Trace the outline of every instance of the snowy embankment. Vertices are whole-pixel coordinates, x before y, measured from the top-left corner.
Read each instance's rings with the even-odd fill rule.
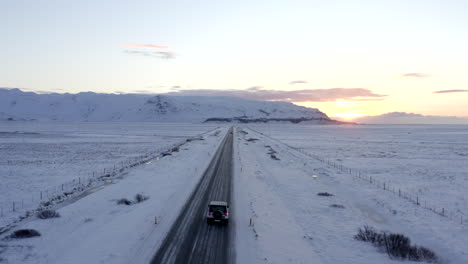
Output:
[[[397,260],[391,260],[385,253],[379,252],[373,245],[353,239],[359,229],[366,225],[382,230],[406,235],[411,239],[412,243],[432,249],[444,263],[468,263],[468,251],[466,247],[468,233],[465,226],[455,224],[447,218],[441,217],[393,195],[375,188],[364,186],[361,181],[338,169],[303,154],[276,140],[247,128],[238,128],[236,132],[234,194],[236,203],[233,208],[237,231],[235,240],[237,247],[237,263],[323,263],[327,264],[344,263],[368,264],[379,263],[401,263]],[[333,196],[321,196],[317,193],[329,193]],[[248,225],[251,217],[254,225]]]
[[[203,136],[203,140],[196,140],[188,142],[181,146],[178,152],[133,168],[122,179],[57,210],[62,217],[49,219],[33,219],[22,224],[16,228],[31,228],[40,232],[42,236],[25,239],[4,239],[9,233],[2,235],[0,239],[0,258],[11,263],[148,263],[179,213],[183,205],[211,160],[222,139],[227,132],[227,128],[221,128]],[[131,200],[139,193],[149,196],[148,200],[130,205],[118,204],[118,200],[124,198]]]

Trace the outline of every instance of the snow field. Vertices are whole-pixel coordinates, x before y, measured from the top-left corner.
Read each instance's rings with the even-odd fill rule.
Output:
[[[205,135],[203,140],[197,140],[184,144],[179,152],[131,169],[124,178],[110,185],[58,210],[62,217],[52,219],[42,220],[38,219],[25,222],[17,228],[32,228],[38,230],[43,236],[20,240],[0,240],[1,256],[10,263],[141,263],[148,263],[179,213],[183,205],[208,165],[219,144],[226,133],[228,129],[222,128],[220,133],[211,132]],[[149,196],[148,200],[132,205],[117,205],[117,200],[123,198],[133,199],[138,192]]]
[[[125,168],[132,164],[162,152],[171,146],[184,142],[188,138],[200,134],[215,128],[217,126],[186,124],[115,123],[58,123],[36,122],[0,122],[0,179],[0,227],[4,226],[26,211],[37,208],[40,202],[48,200],[58,194],[69,191],[79,184],[99,176]]]
[[[293,130],[291,126],[263,125],[251,127],[288,145],[306,152],[325,160],[341,165],[345,168],[349,168],[367,178],[372,177],[382,189],[384,183],[397,193],[399,189],[404,196],[410,196],[412,200],[420,202],[421,206],[429,208],[452,219],[453,223],[468,225],[468,196],[466,190],[468,186],[468,125],[376,125],[354,126],[295,126]]]
[[[462,226],[451,223],[447,218],[443,218],[403,200],[397,199],[391,194],[375,188],[363,187],[360,181],[337,169],[315,160],[277,141],[256,133],[250,129],[244,128],[249,134],[237,136],[240,156],[236,171],[244,188],[234,191],[240,197],[249,197],[243,201],[244,205],[236,205],[236,214],[254,218],[255,224],[247,234],[239,233],[235,241],[249,241],[249,245],[256,250],[249,250],[246,246],[238,248],[238,264],[252,255],[259,263],[395,263],[399,261],[389,259],[385,253],[380,253],[370,244],[353,240],[358,228],[369,225],[381,230],[405,234],[412,239],[413,243],[431,248],[447,263],[468,263],[466,246],[467,231]],[[334,195],[329,197],[317,196],[318,192],[328,192]],[[278,160],[272,159],[270,149],[275,149]],[[345,206],[343,208],[330,207],[332,204]],[[246,141],[250,138],[257,138],[257,141]],[[237,213],[238,208],[243,210]]]

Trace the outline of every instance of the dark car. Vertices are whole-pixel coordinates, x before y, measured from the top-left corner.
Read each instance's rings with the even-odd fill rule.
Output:
[[[229,220],[229,207],[227,202],[221,201],[211,201],[208,206],[207,219],[207,223],[209,224],[216,223],[227,224]]]

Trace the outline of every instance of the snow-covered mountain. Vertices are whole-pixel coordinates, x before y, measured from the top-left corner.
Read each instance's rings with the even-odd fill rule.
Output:
[[[17,120],[62,121],[139,122],[203,122],[207,121],[218,122],[285,122],[339,123],[338,121],[332,120],[325,114],[314,108],[308,108],[285,102],[257,101],[226,97],[181,96],[132,94],[102,94],[90,92],[84,92],[76,94],[38,94],[30,92],[24,92],[18,89],[0,89],[0,120]]]
[[[367,116],[354,119],[354,121],[358,123],[377,124],[468,124],[468,118],[448,116],[433,116],[402,112],[393,112],[375,116]]]

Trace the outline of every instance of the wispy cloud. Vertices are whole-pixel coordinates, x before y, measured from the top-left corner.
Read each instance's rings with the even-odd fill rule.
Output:
[[[263,86],[253,86],[246,89],[250,91],[255,91],[260,90],[264,88]]]
[[[135,48],[133,49],[127,49],[123,52],[132,55],[138,55],[147,57],[151,57],[167,59],[171,59],[175,57],[175,53],[170,51],[161,51],[161,49],[166,49],[170,48],[168,46],[164,46],[151,44],[122,44],[121,46],[127,47],[130,48]]]
[[[210,96],[219,96],[236,97],[245,99],[275,101],[302,102],[321,102],[341,100],[382,100],[385,95],[376,94],[367,89],[361,88],[342,88],[320,89],[313,89],[289,91],[273,90],[268,90],[258,86],[255,86],[245,90],[211,90],[207,89],[187,90],[180,90],[168,93],[170,95]]]
[[[156,92],[149,90],[133,90],[130,92],[134,93],[143,94],[153,94]]]
[[[430,75],[429,74],[421,73],[408,73],[401,75],[404,77],[410,77],[421,78],[430,77]]]
[[[159,51],[150,51],[132,50],[124,50],[124,54],[125,53],[133,55],[139,55],[149,57],[153,57],[167,59],[171,59],[175,57],[175,55],[173,52]]]
[[[157,45],[149,44],[122,44],[121,46],[127,47],[138,48],[143,48],[160,49],[167,49],[170,47],[166,46]]]
[[[295,80],[297,81],[293,81],[289,82],[290,85],[299,84],[305,84],[309,82],[302,80]]]
[[[455,93],[468,92],[468,90],[441,90],[439,91],[435,91],[432,93],[438,93],[436,94],[445,93]]]

